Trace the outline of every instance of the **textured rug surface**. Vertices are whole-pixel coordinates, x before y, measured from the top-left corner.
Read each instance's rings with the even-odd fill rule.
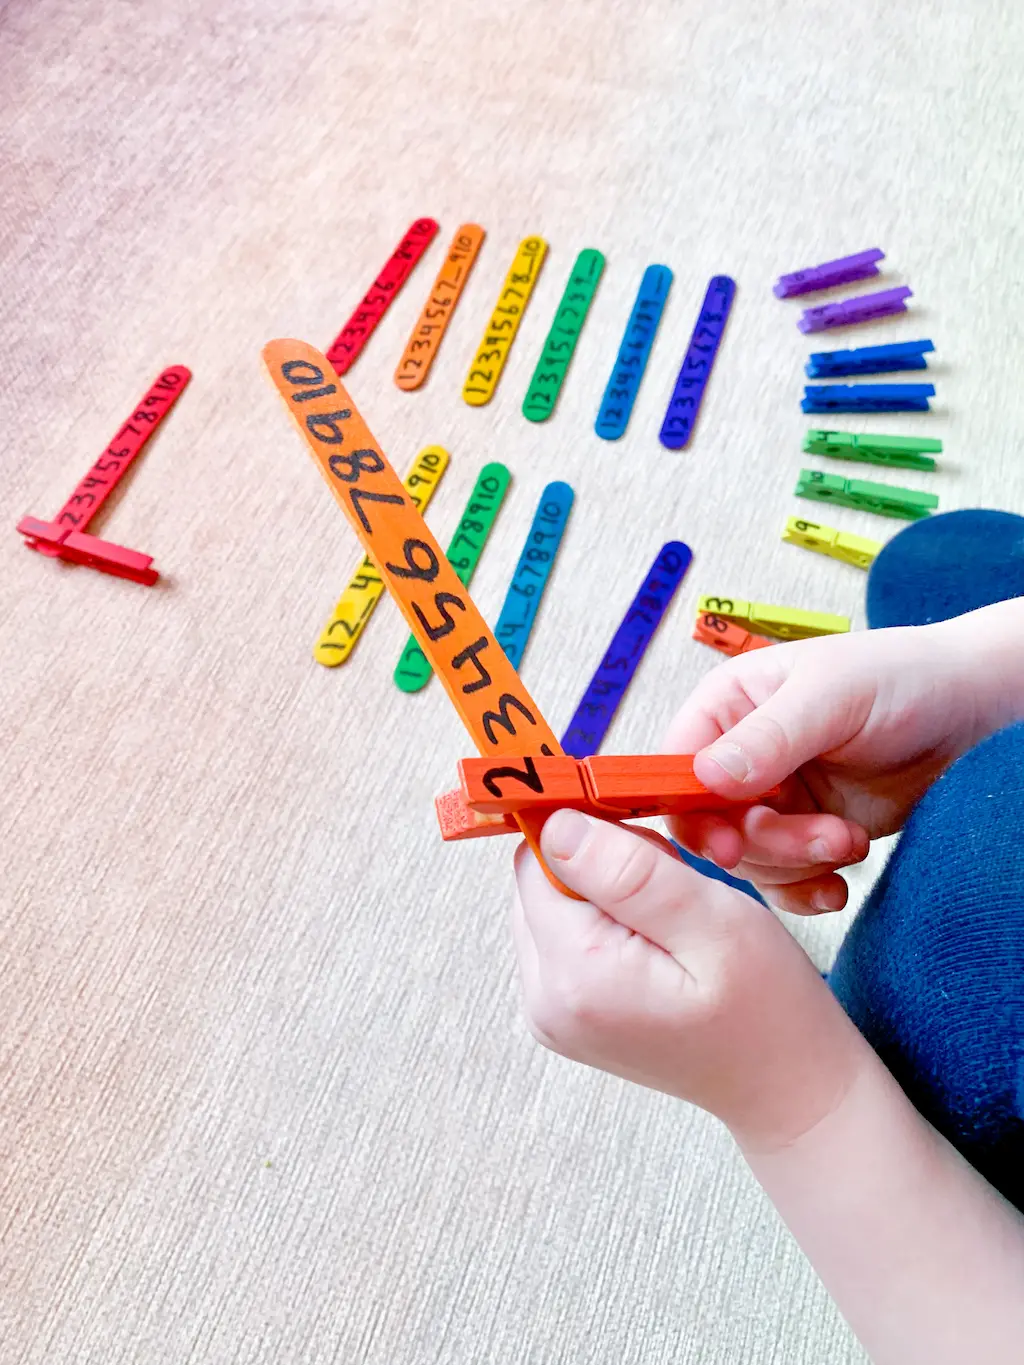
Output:
[[[245,0],[171,7],[150,0],[10,0],[0,8],[0,407],[5,525],[0,540],[0,1352],[3,1365],[487,1363],[491,1365],[846,1365],[864,1357],[717,1124],[701,1113],[543,1054],[521,1026],[507,923],[511,849],[498,841],[442,847],[430,806],[469,745],[437,682],[410,698],[390,681],[407,629],[385,601],[345,669],[315,666],[311,645],[358,558],[357,546],[259,369],[259,348],[274,335],[329,344],[409,221],[431,213],[442,235],[348,378],[356,402],[399,468],[432,441],[453,455],[428,519],[446,541],[482,462],[503,459],[514,481],[472,591],[493,621],[543,483],[569,480],[578,502],[522,673],[558,731],[662,541],[688,541],[695,561],[605,745],[609,752],[653,749],[677,705],[716,657],[688,639],[697,595],[716,592],[849,614],[862,629],[865,574],[779,542],[787,516],[802,515],[883,540],[901,524],[796,501],[800,454],[802,365],[810,348],[927,336],[935,339],[936,414],[869,419],[873,430],[943,435],[948,451],[934,477],[843,466],[843,473],[938,491],[943,506],[1023,510],[1019,178],[1024,14],[1007,0],[955,6],[709,0],[493,5]],[[162,366],[189,364],[194,382],[94,529],[153,558],[163,577],[151,590],[27,553],[13,527],[21,515],[52,516]],[[914,317],[810,346],[770,287],[777,274],[878,244],[888,252],[886,284],[911,283]],[[676,271],[662,330],[625,440],[598,442],[592,422],[641,272],[652,261]],[[548,238],[550,254],[493,404],[473,411],[460,401],[461,383],[517,240],[532,232]],[[401,394],[391,375],[448,240],[461,221],[482,222],[489,236],[425,390]],[[535,428],[518,409],[572,259],[590,245],[609,262],[554,419]],[[734,276],[738,297],[691,449],[668,454],[656,434],[709,275]],[[824,964],[846,916],[796,929]]]

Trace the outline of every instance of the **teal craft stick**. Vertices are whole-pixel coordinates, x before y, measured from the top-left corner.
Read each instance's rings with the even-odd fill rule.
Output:
[[[566,483],[557,481],[547,484],[542,493],[494,631],[497,640],[515,668],[519,668],[543,594],[547,586],[574,499],[573,489]]]

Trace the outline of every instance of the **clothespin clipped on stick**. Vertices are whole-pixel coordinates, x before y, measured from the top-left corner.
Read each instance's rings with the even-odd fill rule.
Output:
[[[596,755],[580,760],[565,755],[548,757],[525,757],[514,765],[498,768],[486,759],[472,758],[459,761],[460,786],[434,800],[443,839],[447,841],[507,834],[516,830],[509,818],[530,810],[546,818],[556,809],[571,808],[595,817],[615,821],[707,811],[743,809],[756,802],[737,803],[710,791],[693,774],[693,756],[667,755]],[[756,799],[758,804],[767,803],[780,795],[777,786]]]
[[[790,640],[850,631],[850,620],[845,617],[793,608],[713,596],[699,598],[698,609],[701,613],[710,613],[759,634]]]
[[[158,580],[158,572],[152,568],[152,558],[86,533],[84,529],[94,517],[136,457],[160,425],[191,379],[191,371],[183,365],[170,366],[159,376],[103,453],[79,483],[51,523],[31,517],[23,517],[17,527],[29,547],[47,556],[94,568],[102,572],[150,586]]]
[[[728,656],[733,657],[772,645],[775,641],[749,631],[713,613],[706,612],[698,614],[692,638]]]
[[[300,340],[275,340],[263,347],[264,364],[328,485],[405,618],[484,759],[493,784],[513,766],[524,772],[527,760],[564,757],[556,737],[465,589],[324,355]],[[526,807],[511,814],[544,867],[538,843],[547,808]],[[545,865],[547,878],[564,894],[574,896]],[[616,800],[613,809],[625,808],[627,802]]]

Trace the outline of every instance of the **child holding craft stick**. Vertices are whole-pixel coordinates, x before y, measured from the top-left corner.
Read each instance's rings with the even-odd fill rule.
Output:
[[[864,859],[870,839],[904,830],[886,870],[849,932],[827,983],[773,913],[727,885],[703,877],[673,856],[667,841],[564,810],[549,817],[540,844],[556,876],[586,900],[560,897],[525,847],[517,855],[513,923],[527,1017],[537,1039],[568,1057],[700,1105],[725,1121],[750,1165],[874,1361],[882,1365],[996,1365],[1024,1358],[1024,742],[1024,598],[939,621],[777,646],[730,660],[708,675],[677,714],[664,748],[695,755],[695,774],[713,791],[742,800],[782,783],[778,807],[675,819],[671,832],[685,847],[750,880],[776,907],[797,915],[840,910],[848,892],[836,869]]]

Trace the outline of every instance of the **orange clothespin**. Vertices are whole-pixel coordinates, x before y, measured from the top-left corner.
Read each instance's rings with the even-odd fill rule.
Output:
[[[746,630],[712,613],[699,613],[693,633],[693,639],[731,657],[771,645],[775,642]]]
[[[501,769],[486,759],[468,758],[459,761],[460,786],[434,800],[443,839],[447,842],[516,832],[512,817],[530,810],[542,816],[540,823],[555,809],[571,807],[593,816],[615,821],[737,808],[769,802],[780,795],[777,786],[749,803],[736,802],[708,790],[693,774],[693,756],[677,755],[612,755],[577,760],[567,756],[522,758],[514,765]]]

